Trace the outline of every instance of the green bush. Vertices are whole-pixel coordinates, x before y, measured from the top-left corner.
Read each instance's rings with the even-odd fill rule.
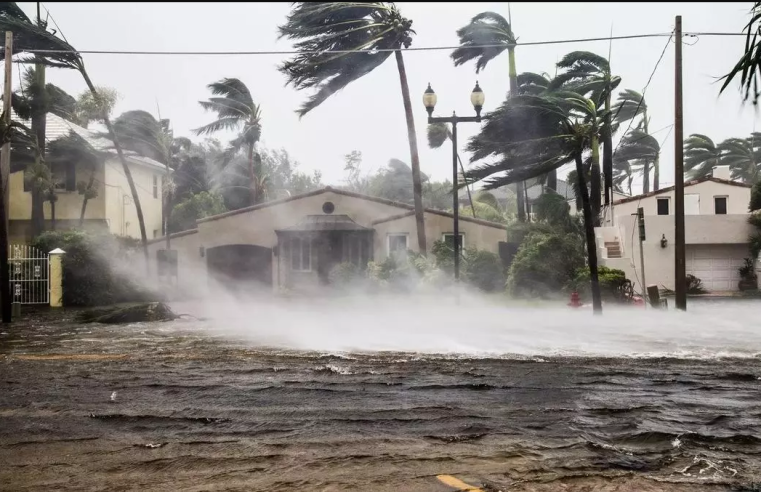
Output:
[[[508,277],[507,289],[510,294],[516,297],[530,297],[549,298],[556,297],[574,278],[577,271],[585,265],[585,257],[583,249],[583,243],[578,234],[568,233],[542,233],[534,232],[526,236],[516,254],[511,265]]]
[[[60,247],[66,252],[62,257],[63,275],[63,306],[97,306],[125,302],[134,302],[158,300],[158,295],[139,286],[136,282],[118,274],[112,266],[117,263],[128,264],[132,258],[143,255],[137,239],[116,237],[106,234],[90,234],[79,231],[51,231],[41,234],[32,244],[46,252]]]
[[[170,216],[169,225],[169,229],[172,234],[178,232],[196,228],[196,221],[206,217],[223,213],[227,211],[222,196],[212,192],[200,192],[189,197],[175,205]]]
[[[471,248],[466,248],[464,254],[463,260],[464,266],[463,279],[468,283],[483,291],[490,292],[504,289],[505,281],[504,267],[498,255],[487,251],[481,251]]]
[[[753,212],[761,210],[761,180],[753,185],[751,189],[751,193],[749,205],[749,211]]]
[[[356,265],[349,262],[343,262],[334,266],[329,273],[328,277],[330,284],[336,287],[344,289],[355,287],[362,283],[367,279],[365,273]]]
[[[631,286],[631,282],[625,277],[625,272],[621,270],[608,268],[604,266],[598,266],[598,277],[602,300],[609,302],[629,302],[628,290]],[[576,290],[583,299],[591,299],[591,275],[588,266],[578,270],[573,280],[569,285],[569,290]]]

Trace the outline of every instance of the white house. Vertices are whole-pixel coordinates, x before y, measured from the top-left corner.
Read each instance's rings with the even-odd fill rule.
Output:
[[[93,171],[97,197],[88,201],[83,229],[104,230],[117,235],[140,238],[140,231],[132,195],[123,169],[110,140],[101,137],[96,133],[48,112],[46,119],[46,138],[48,142],[75,132],[97,151],[103,152],[107,157],[97,169],[90,169],[78,163],[73,163],[65,168],[52,168],[53,177],[57,180],[56,229],[79,228],[83,197],[77,190],[77,181],[88,181]],[[162,183],[166,174],[166,167],[153,159],[140,156],[133,152],[124,151],[138,193],[149,239],[161,236],[162,226]],[[31,238],[31,190],[25,185],[24,171],[18,171],[10,175],[9,182],[10,188],[9,235],[12,243],[25,243]],[[45,201],[44,212],[47,230],[51,228],[51,212],[50,203]]]
[[[739,270],[745,258],[750,256],[748,241],[753,229],[747,222],[750,196],[750,185],[731,180],[728,166],[714,167],[713,176],[685,182],[685,221],[686,271],[702,280],[703,287],[710,292],[738,291]],[[674,289],[675,260],[674,255],[675,222],[674,217],[674,186],[645,194],[615,201],[602,227],[596,228],[598,259],[600,265],[623,270],[635,285],[635,290],[641,293],[642,273],[640,263],[639,237],[636,215],[638,207],[643,207],[646,236],[643,246],[646,284]]]

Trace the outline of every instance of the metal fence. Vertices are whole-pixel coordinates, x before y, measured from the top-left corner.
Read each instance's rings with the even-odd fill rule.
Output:
[[[50,299],[49,282],[49,255],[34,247],[26,245],[9,245],[10,288],[13,303],[24,304],[49,304]]]

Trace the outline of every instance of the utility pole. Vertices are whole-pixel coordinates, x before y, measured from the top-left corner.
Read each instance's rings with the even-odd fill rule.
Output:
[[[8,260],[9,250],[9,195],[10,153],[11,147],[9,134],[5,135],[8,141],[3,144],[0,159],[0,189],[3,195],[0,201],[0,306],[2,323],[10,323],[12,318],[9,266]],[[13,41],[13,33],[6,30],[5,37],[5,69],[3,103],[3,123],[7,132],[11,123],[11,105]]]
[[[642,276],[642,296],[646,304],[648,299],[644,257],[643,247],[643,243],[646,239],[646,235],[644,217],[644,209],[640,206],[637,211],[637,215],[639,228],[639,239],[640,261]]]
[[[675,136],[675,264],[675,297],[676,308],[680,310],[686,310],[686,280],[684,194],[683,113],[682,59],[682,16],[676,16],[675,25],[675,122],[674,130]]]

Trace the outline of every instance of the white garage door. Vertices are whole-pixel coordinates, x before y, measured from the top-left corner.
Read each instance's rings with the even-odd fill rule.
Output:
[[[702,280],[703,287],[709,291],[737,291],[740,278],[738,270],[744,263],[744,258],[749,256],[748,245],[687,245],[686,250],[686,271]]]

